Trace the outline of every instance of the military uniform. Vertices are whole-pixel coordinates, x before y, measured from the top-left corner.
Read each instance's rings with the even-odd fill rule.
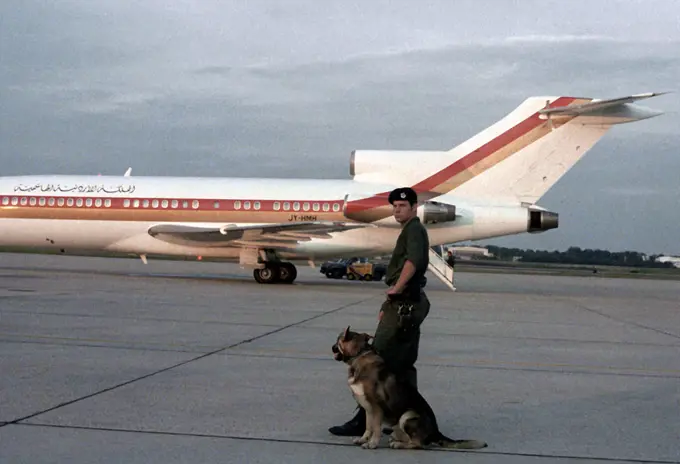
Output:
[[[417,376],[414,364],[417,360],[420,335],[420,326],[430,311],[430,303],[422,288],[429,261],[429,241],[427,232],[418,217],[412,217],[403,227],[398,239],[386,272],[385,281],[389,287],[396,284],[407,260],[413,262],[416,271],[400,294],[390,296],[381,306],[379,324],[376,331],[373,345],[393,371],[402,375],[417,388]]]
[[[414,365],[417,360],[420,336],[420,327],[430,311],[430,303],[423,290],[425,277],[429,262],[429,241],[427,230],[416,215],[410,219],[403,225],[386,272],[385,281],[390,287],[397,283],[407,260],[414,264],[416,271],[399,294],[389,296],[380,308],[379,323],[374,336],[373,346],[393,371],[417,388],[417,373]],[[357,436],[363,434],[365,429],[365,411],[360,406],[356,416],[343,425],[331,427],[329,431],[334,435],[349,436]],[[413,204],[417,201],[416,192],[409,188],[401,188],[391,192],[388,200],[392,205],[394,200],[405,200]]]

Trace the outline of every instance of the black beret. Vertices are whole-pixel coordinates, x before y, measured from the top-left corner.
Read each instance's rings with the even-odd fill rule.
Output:
[[[391,205],[397,200],[408,201],[412,205],[417,203],[417,194],[412,188],[408,187],[404,187],[402,188],[398,188],[392,191],[389,195],[388,200]]]

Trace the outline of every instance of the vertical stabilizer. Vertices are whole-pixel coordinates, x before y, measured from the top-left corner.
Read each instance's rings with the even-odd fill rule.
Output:
[[[606,100],[571,99],[569,104],[540,108],[525,121],[533,128],[526,134],[533,133],[530,143],[512,142],[498,152],[489,153],[483,160],[468,162],[462,182],[449,184],[456,195],[479,198],[483,197],[507,200],[514,203],[535,203],[556,183],[604,136],[613,125],[643,120],[663,113],[634,105],[630,102],[660,94],[642,94],[635,96]],[[539,96],[528,100],[538,106],[542,100]],[[567,100],[565,96],[553,101]],[[522,134],[517,141],[527,136]]]

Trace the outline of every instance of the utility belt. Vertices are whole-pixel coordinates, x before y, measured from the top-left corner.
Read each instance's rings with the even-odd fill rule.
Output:
[[[414,306],[421,301],[425,294],[421,287],[416,288],[405,289],[402,293],[388,296],[393,308],[396,308],[397,312],[397,327],[403,332],[409,332],[417,327],[418,324],[415,322],[414,311]]]
[[[407,286],[401,293],[389,295],[389,299],[392,301],[401,302],[419,302],[423,298],[424,294],[424,290],[419,286]]]

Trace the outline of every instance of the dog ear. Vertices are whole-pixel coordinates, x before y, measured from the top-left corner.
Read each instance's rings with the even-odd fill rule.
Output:
[[[350,327],[349,324],[345,330],[343,338],[344,342],[345,341],[349,340],[349,335]]]

